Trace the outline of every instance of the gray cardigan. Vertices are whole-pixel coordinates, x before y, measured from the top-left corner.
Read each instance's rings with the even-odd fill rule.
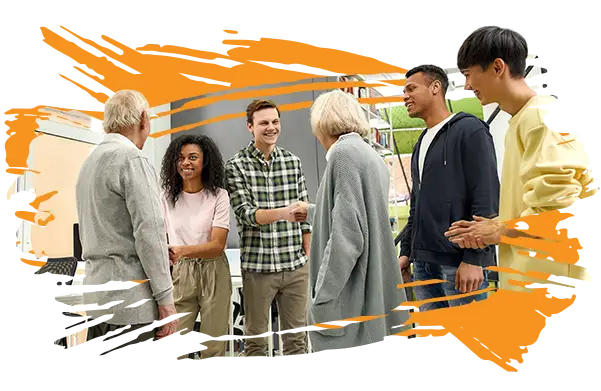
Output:
[[[96,147],[83,164],[76,187],[76,197],[82,247],[82,257],[86,262],[84,285],[100,285],[110,281],[151,280],[126,290],[84,293],[84,304],[96,303],[100,305],[113,301],[123,300],[123,302],[107,310],[87,311],[94,319],[105,314],[115,314],[107,323],[117,325],[150,323],[158,319],[157,305],[173,304],[173,289],[169,267],[165,225],[159,195],[158,181],[155,172],[146,156],[127,138],[119,134],[107,134],[104,141]],[[127,307],[142,300],[149,300],[139,306]]]
[[[380,156],[355,132],[340,137],[329,157],[323,178],[319,187],[315,206],[310,207],[309,218],[313,225],[310,258],[310,281],[309,324],[321,323],[371,315],[389,315],[383,318],[352,324],[342,328],[311,332],[311,341],[315,351],[353,347],[383,340],[385,335],[390,335],[392,326],[399,325],[408,318],[406,311],[390,311],[406,300],[405,291],[396,287],[402,281],[389,219],[388,197],[390,172]]]

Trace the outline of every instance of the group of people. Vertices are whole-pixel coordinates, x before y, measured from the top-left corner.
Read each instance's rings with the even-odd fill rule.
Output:
[[[583,194],[591,179],[581,144],[561,142],[563,137],[545,127],[538,105],[548,101],[529,88],[523,76],[527,54],[526,40],[514,31],[489,26],[472,32],[459,51],[458,64],[467,85],[483,104],[495,102],[513,117],[507,134],[502,182],[498,179],[495,149],[487,124],[471,114],[450,114],[444,100],[449,81],[443,69],[429,64],[407,71],[404,98],[409,116],[423,119],[427,126],[413,150],[410,216],[402,234],[400,255],[396,251],[388,213],[389,169],[364,138],[370,127],[357,99],[339,89],[319,95],[310,111],[311,130],[326,152],[327,163],[314,203],[310,203],[300,158],[276,144],[281,131],[280,109],[271,101],[255,100],[247,108],[246,124],[253,141],[225,162],[215,142],[205,135],[185,135],[172,140],[163,158],[160,179],[142,149],[151,129],[147,101],[141,93],[126,89],[115,94],[105,103],[105,138],[83,164],[76,190],[81,242],[87,271],[84,284],[93,285],[133,279],[139,283],[126,291],[105,291],[84,294],[85,303],[116,304],[90,314],[94,320],[88,331],[88,340],[104,336],[112,337],[126,325],[129,333],[177,313],[189,313],[156,329],[148,327],[129,343],[165,337],[177,331],[191,332],[200,313],[200,332],[215,338],[227,334],[232,292],[231,276],[225,251],[231,210],[235,214],[240,242],[246,356],[267,356],[267,337],[254,337],[268,332],[270,304],[276,300],[283,331],[363,316],[375,317],[341,327],[325,327],[309,333],[314,351],[358,346],[380,341],[407,318],[407,313],[393,310],[407,300],[404,290],[397,286],[413,276],[413,280],[444,280],[440,283],[414,286],[421,311],[452,306],[486,299],[487,267],[495,264],[500,236],[524,234],[504,227],[503,221],[570,205]],[[284,355],[307,353],[307,332],[282,333]],[[206,341],[200,358],[224,356],[226,341]],[[509,267],[520,260],[514,249],[500,245],[499,258]],[[97,319],[106,313],[112,316],[103,323]]]

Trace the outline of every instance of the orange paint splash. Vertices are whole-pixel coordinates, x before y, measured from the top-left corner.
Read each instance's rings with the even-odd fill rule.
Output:
[[[319,72],[314,74],[276,69],[253,61],[275,62],[285,64],[300,64],[333,72],[353,74],[360,73],[364,74],[390,72],[405,73],[405,69],[381,62],[371,58],[336,50],[318,47],[296,42],[274,39],[262,39],[258,41],[223,41],[228,45],[244,45],[248,48],[237,47],[230,50],[227,56],[217,53],[207,52],[174,46],[164,46],[149,44],[135,50],[109,37],[102,36],[103,40],[124,51],[121,55],[91,40],[62,27],[76,38],[100,51],[109,58],[116,60],[140,73],[135,75],[113,64],[105,58],[93,55],[76,44],[45,28],[41,28],[45,43],[91,69],[103,78],[88,73],[75,66],[81,72],[93,80],[114,91],[127,88],[137,90],[143,93],[153,107],[185,98],[258,85],[300,81],[319,76]],[[168,56],[172,54],[179,54],[205,60],[222,59],[232,60],[241,63],[230,68],[215,64]],[[229,87],[192,80],[183,75],[197,76],[230,83]],[[99,94],[86,87],[76,83],[81,88],[103,103],[107,97]],[[163,83],[156,83],[157,78],[161,79]],[[145,52],[155,52],[152,54],[142,54]]]
[[[344,320],[344,321],[363,322],[364,322],[380,318],[387,316],[385,315],[380,315],[376,316],[362,316],[345,319]]]
[[[536,215],[527,216],[505,222],[505,226],[511,229],[518,229],[518,223],[523,222],[528,225],[528,229],[522,231],[534,236],[540,237],[542,239],[534,239],[521,237],[517,238],[502,237],[501,241],[508,244],[535,252],[534,258],[543,259],[551,257],[554,261],[573,265],[578,261],[579,257],[578,250],[582,249],[577,238],[568,238],[566,229],[557,230],[558,223],[574,215],[567,213],[563,213],[558,210],[554,210]],[[551,275],[544,273],[540,273],[546,279]]]
[[[431,280],[419,281],[415,281],[410,283],[398,284],[397,287],[398,289],[413,287],[418,286],[422,286],[435,284],[447,282],[448,281],[444,280],[433,279]]]
[[[509,284],[517,286],[526,287],[528,287],[534,285],[534,282],[530,281],[524,281],[512,280],[508,280]]]
[[[251,99],[269,96],[274,96],[294,93],[298,92],[321,91],[332,89],[355,87],[383,86],[383,84],[370,84],[363,82],[307,82],[305,81],[295,85],[238,92],[231,92],[215,96],[204,97],[186,102],[182,107],[164,112],[158,113],[156,117],[162,117],[168,115],[172,115],[180,112],[205,106],[227,100],[232,100]]]
[[[432,303],[436,302],[447,301],[455,300],[477,295],[488,292],[495,291],[495,288],[488,288],[479,290],[468,293],[455,295],[444,296],[444,297],[428,299],[420,301],[408,301],[401,304],[403,306],[411,306],[418,307],[424,304]]]
[[[47,212],[49,213],[47,218],[41,219],[43,218],[38,219],[37,224],[40,226],[45,226],[52,221],[56,219],[55,218],[54,214]],[[44,212],[46,212],[45,210]]]
[[[521,348],[535,343],[546,323],[546,318],[559,313],[574,303],[575,295],[570,299],[547,298],[548,289],[534,289],[528,292],[519,292],[500,290],[486,300],[462,306],[423,312],[412,312],[406,324],[417,323],[421,326],[441,326],[457,338],[482,359],[492,361],[508,371],[517,371],[514,367],[508,365],[512,359],[523,363],[522,355],[527,352],[527,348]],[[424,330],[408,330],[397,334],[405,336],[416,334],[423,334]]]
[[[495,271],[501,273],[514,274],[518,274],[526,277],[530,277],[535,278],[541,280],[550,280],[552,276],[548,273],[538,272],[534,270],[527,272],[522,272],[518,270],[507,267],[490,266],[485,269],[492,271]]]
[[[576,140],[577,139],[572,139],[568,140],[558,143],[558,145],[560,145],[567,144]]]
[[[21,257],[21,261],[26,264],[32,266],[41,267],[45,265],[47,263],[43,261],[35,261],[22,258]]]
[[[47,201],[55,195],[58,194],[58,191],[52,191],[45,194],[39,196],[32,202],[30,204],[33,208],[38,209],[39,209],[41,203]]]
[[[35,220],[36,212],[28,212],[22,211],[18,211],[15,213],[16,217],[17,217],[23,220],[28,221],[35,224]]]
[[[38,211],[36,212],[20,211],[15,212],[16,217],[20,218],[23,220],[36,224],[36,219],[37,213],[46,213],[48,214],[46,218],[37,218],[37,224],[40,226],[45,226],[56,218],[50,211],[39,211],[40,204],[43,202],[48,200],[59,192],[57,191],[53,191],[39,196],[29,204]]]
[[[237,113],[229,114],[214,117],[210,119],[187,125],[176,128],[170,129],[164,131],[156,132],[150,135],[151,137],[156,138],[175,133],[206,125],[212,123],[230,119],[238,118],[242,118],[246,117],[246,112],[241,112]],[[299,103],[285,104],[278,106],[278,108],[281,112],[297,110],[310,107],[313,102],[297,102]]]
[[[41,28],[45,43],[102,76],[95,76],[75,65],[75,69],[110,90],[135,89],[145,95],[152,107],[194,97],[202,97],[188,102],[179,109],[160,113],[159,117],[203,106],[225,100],[245,99],[304,91],[365,86],[369,85],[361,82],[310,83],[306,81],[321,76],[317,69],[315,73],[297,72],[272,68],[254,61],[284,64],[297,64],[347,75],[386,73],[406,73],[405,69],[355,54],[288,41],[264,38],[258,41],[242,40],[225,40],[224,45],[245,46],[233,48],[225,55],[175,46],[150,44],[134,49],[103,35],[103,40],[122,50],[121,54],[66,29],[74,37],[100,51],[105,57],[98,57],[46,28]],[[560,313],[572,304],[575,299],[547,298],[547,289],[536,289],[525,292],[498,290],[486,300],[465,306],[425,312],[413,312],[406,324],[417,323],[421,326],[442,326],[444,330],[425,329],[405,331],[396,335],[441,336],[451,332],[482,359],[490,360],[509,371],[516,371],[508,364],[512,358],[522,363],[522,356],[528,350],[520,347],[534,344],[545,325],[547,316]],[[503,242],[535,251],[540,259],[550,256],[556,261],[574,265],[578,261],[578,239],[568,239],[566,229],[558,233],[555,228],[558,222],[572,215],[549,213],[514,220],[508,224],[524,221],[530,226],[528,233],[539,236],[544,239],[515,239],[503,238]],[[36,136],[36,119],[46,119],[39,108],[14,110],[11,114],[17,114],[17,120],[7,122],[10,136],[6,144],[8,172],[21,174],[26,171],[30,143]],[[229,119],[243,117],[246,113],[231,113],[186,126],[155,133],[151,137],[159,137],[195,127]],[[226,59],[240,63],[230,68],[215,64],[173,57],[176,53],[202,60]],[[102,103],[106,102],[107,96],[61,75],[65,79]],[[361,102],[370,104],[403,101],[397,97],[361,99]],[[299,82],[291,86],[240,91],[245,88],[289,82]],[[184,75],[194,76],[230,83],[230,87],[193,80]],[[312,101],[280,106],[283,111],[310,107]],[[399,284],[401,288],[444,282],[439,280]],[[135,74],[113,64],[107,57],[117,61],[140,73]],[[103,118],[103,113],[77,110],[99,119]],[[403,86],[406,80],[385,80],[388,84]],[[367,321],[378,317],[354,317],[347,321]],[[44,262],[21,259],[26,264],[42,266]],[[531,272],[526,274],[546,279],[548,274]],[[320,327],[333,329],[344,327],[336,325],[315,324]],[[449,299],[471,296],[466,294],[444,298]],[[233,30],[223,30],[227,33],[238,34]],[[416,305],[427,302],[408,302]],[[24,217],[35,219],[30,214]]]
[[[318,324],[314,324],[314,326],[317,326],[322,328],[331,329],[337,329],[342,328],[345,326],[335,325],[326,324],[316,323]]]
[[[47,118],[47,114],[39,112],[40,106],[34,109],[10,110],[4,114],[17,114],[15,120],[4,122],[10,128],[7,132],[8,138],[5,144],[6,156],[6,161],[9,167],[7,173],[22,175],[27,171],[27,161],[29,154],[29,147],[31,143],[35,138],[41,136],[34,131],[39,127],[36,121],[38,118],[43,119]]]

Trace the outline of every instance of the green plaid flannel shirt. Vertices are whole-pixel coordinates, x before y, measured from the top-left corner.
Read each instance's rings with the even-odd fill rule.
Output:
[[[273,272],[290,271],[300,268],[308,261],[302,245],[302,233],[311,233],[311,226],[307,223],[293,223],[286,221],[280,221],[264,225],[257,224],[255,212],[259,209],[273,209],[285,207],[296,201],[308,201],[308,193],[300,159],[291,153],[276,146],[271,155],[270,161],[266,161],[262,152],[251,142],[248,147],[240,151],[226,163],[226,179],[232,208],[236,217],[240,241],[241,268],[246,271],[257,272]]]

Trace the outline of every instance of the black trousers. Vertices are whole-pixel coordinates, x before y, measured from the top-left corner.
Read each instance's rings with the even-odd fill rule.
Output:
[[[135,352],[137,345],[159,344],[159,341],[156,337],[157,328],[151,324],[141,324],[126,326],[109,324],[99,320],[88,318],[88,335],[87,339],[88,345],[102,345],[102,351],[97,353],[98,359],[107,360],[111,360],[114,353]]]

